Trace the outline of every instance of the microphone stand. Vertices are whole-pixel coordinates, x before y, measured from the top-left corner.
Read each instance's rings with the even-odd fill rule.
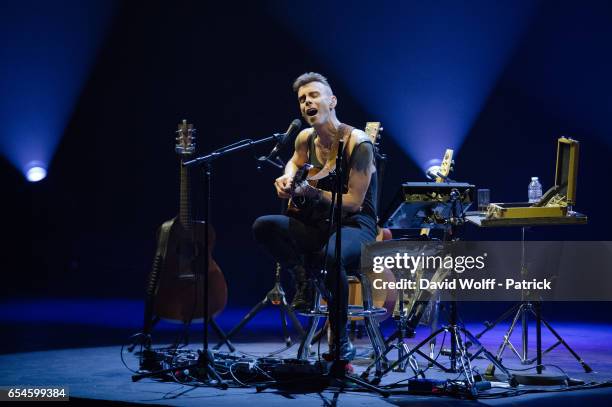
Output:
[[[204,282],[203,297],[203,349],[198,351],[199,355],[198,359],[195,363],[180,367],[184,370],[196,369],[198,376],[201,376],[203,382],[209,385],[225,390],[228,388],[228,384],[224,382],[219,374],[214,367],[214,356],[209,348],[209,339],[208,322],[210,318],[208,302],[209,280],[209,259],[208,255],[210,246],[208,229],[210,222],[210,210],[212,198],[211,188],[212,170],[212,162],[217,159],[231,153],[274,140],[280,141],[286,134],[281,133],[275,133],[274,135],[254,141],[250,139],[243,140],[218,149],[207,155],[183,162],[183,167],[199,166],[203,166],[204,180],[203,186],[205,201],[204,219],[203,220],[207,231],[204,237],[204,246],[203,251],[206,256],[203,270],[204,274],[203,278]],[[171,368],[131,376],[134,382],[147,377],[154,377],[174,371],[177,368],[173,366]]]
[[[204,223],[209,225],[212,196],[211,190],[212,168],[212,162],[217,159],[231,153],[274,140],[280,141],[285,134],[277,134],[254,141],[250,139],[230,145],[215,151],[205,156],[199,157],[182,164],[186,167],[202,165],[204,173],[204,192],[205,200]],[[206,372],[206,377],[213,385],[219,384],[222,389],[227,389],[227,384],[222,381],[218,373],[214,368],[214,356],[209,348],[208,327],[207,323],[209,316],[208,298],[209,282],[209,263],[207,258],[204,269],[204,312],[203,349],[199,356],[196,366],[203,372]],[[204,253],[209,253],[209,244],[208,233],[206,233],[204,243]]]
[[[336,160],[336,187],[336,207],[334,219],[336,223],[335,256],[335,269],[336,277],[335,292],[331,295],[335,295],[334,308],[328,312],[335,312],[335,326],[331,327],[334,331],[334,339],[335,347],[334,358],[328,374],[330,381],[335,381],[340,383],[341,389],[345,387],[345,382],[351,382],[360,386],[365,389],[376,392],[384,397],[388,397],[389,393],[382,389],[356,377],[346,375],[346,367],[349,361],[341,359],[340,334],[340,329],[346,329],[346,326],[340,326],[339,321],[341,311],[339,297],[341,290],[341,280],[340,276],[342,271],[341,255],[342,207],[342,202],[344,174],[342,166],[343,164],[344,141],[340,138]]]

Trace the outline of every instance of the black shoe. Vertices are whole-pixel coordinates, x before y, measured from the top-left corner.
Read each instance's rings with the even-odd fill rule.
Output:
[[[346,337],[340,340],[340,360],[352,361],[355,357],[356,353],[356,349],[349,339],[350,338]],[[333,343],[332,343],[328,352],[324,352],[322,355],[323,359],[329,362],[334,360],[335,356],[335,348]]]
[[[315,292],[312,280],[308,278],[306,270],[300,266],[296,266],[293,271],[296,282],[296,292],[291,303],[291,307],[295,310],[305,312],[312,310],[314,307]]]

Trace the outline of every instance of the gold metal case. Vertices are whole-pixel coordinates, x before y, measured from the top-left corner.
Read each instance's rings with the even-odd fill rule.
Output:
[[[534,203],[518,202],[520,203],[491,203],[487,209],[486,218],[493,219],[512,219],[535,218],[563,217],[567,216],[568,208],[575,204],[576,200],[576,191],[579,149],[579,142],[570,138],[562,137],[558,139],[556,168],[555,179],[555,185],[547,191],[538,202]]]

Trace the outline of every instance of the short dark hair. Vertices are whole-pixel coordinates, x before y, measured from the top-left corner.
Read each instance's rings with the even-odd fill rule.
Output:
[[[327,79],[322,75],[318,73],[312,72],[308,72],[301,75],[294,81],[293,86],[293,91],[298,92],[299,88],[309,83],[314,82],[319,82],[323,84],[331,89],[331,87]]]

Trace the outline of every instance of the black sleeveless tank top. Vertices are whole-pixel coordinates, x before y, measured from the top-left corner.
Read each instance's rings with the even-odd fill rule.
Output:
[[[353,213],[346,212],[342,223],[346,225],[357,225],[370,228],[375,232],[377,219],[376,201],[377,189],[377,173],[373,172],[362,204],[361,211]],[[324,164],[319,161],[316,155],[315,143],[316,131],[313,131],[308,138],[308,154],[309,158],[308,163],[319,169],[323,168]],[[347,150],[345,145],[344,159],[342,161],[342,168],[344,176],[343,193],[348,192],[348,176],[352,163],[353,153],[349,159],[346,159],[347,154]],[[328,191],[332,190],[336,187],[332,177],[328,176],[317,181],[317,188]],[[369,140],[363,141],[355,145],[352,151],[354,152],[361,144],[366,143],[373,144]],[[326,209],[320,208],[328,213],[329,209],[326,205]],[[349,135],[348,140],[352,137]],[[346,145],[350,144],[347,141]]]

